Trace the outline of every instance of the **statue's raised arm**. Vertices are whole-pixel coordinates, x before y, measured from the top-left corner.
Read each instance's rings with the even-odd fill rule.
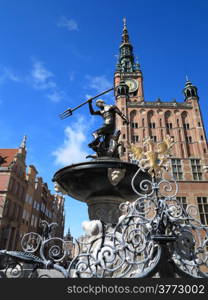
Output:
[[[91,100],[88,102],[89,106],[90,114],[93,115],[101,115],[100,111],[94,111],[92,103],[92,100]]]

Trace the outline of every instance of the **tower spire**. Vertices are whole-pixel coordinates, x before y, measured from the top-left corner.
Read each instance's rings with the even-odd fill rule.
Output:
[[[20,155],[22,161],[25,163],[26,155],[27,150],[26,147],[27,136],[25,134],[24,136],[18,150],[18,155]]]
[[[25,134],[24,136],[21,143],[20,148],[24,148],[25,150],[26,146],[27,137]]]
[[[123,27],[122,42],[125,43],[129,43],[129,38],[126,22],[126,17],[124,17],[123,20]]]
[[[134,62],[133,46],[131,44],[129,40],[129,36],[127,26],[126,18],[124,16],[123,20],[123,24],[122,39],[121,44],[119,48],[119,55],[118,62],[116,67],[116,71],[119,72],[121,73],[119,74],[127,73],[131,73],[136,71],[139,70],[139,64]]]

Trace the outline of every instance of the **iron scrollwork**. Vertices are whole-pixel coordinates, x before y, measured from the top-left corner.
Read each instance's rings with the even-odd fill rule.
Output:
[[[121,215],[117,224],[106,224],[100,220],[96,220],[85,223],[86,235],[76,241],[75,254],[73,259],[64,267],[62,263],[67,254],[65,241],[56,237],[52,237],[52,229],[55,224],[50,225],[44,222],[45,229],[42,236],[36,233],[29,233],[24,236],[21,244],[24,252],[18,252],[2,250],[0,255],[9,258],[3,273],[8,277],[20,277],[23,272],[22,262],[32,264],[32,269],[28,277],[33,277],[37,269],[53,269],[61,272],[64,278],[101,278],[105,277],[120,278],[169,277],[185,277],[208,278],[208,227],[201,224],[197,217],[197,208],[192,205],[187,205],[186,210],[176,197],[178,190],[177,182],[173,180],[169,181],[156,176],[142,181],[139,186],[135,183],[140,176],[140,172],[147,171],[140,165],[132,180],[131,185],[138,198],[133,202],[126,201],[120,205]]]
[[[188,205],[186,210],[177,199],[178,186],[175,180],[169,181],[152,176],[152,180],[143,180],[140,184],[139,191],[136,187],[136,180],[140,172],[146,171],[140,167],[132,179],[132,187],[138,197],[135,201],[131,203],[127,201],[120,206],[122,213],[118,223],[113,227],[100,222],[100,231],[94,235],[87,236],[81,241],[77,241],[77,254],[69,266],[67,270],[69,277],[117,277],[115,278],[126,277],[130,278],[153,277],[208,277],[208,250],[208,227],[201,224],[194,214],[197,208],[192,205]]]

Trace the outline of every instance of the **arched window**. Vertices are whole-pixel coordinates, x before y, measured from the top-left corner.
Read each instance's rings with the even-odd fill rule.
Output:
[[[156,134],[154,129],[156,128],[156,120],[154,111],[150,110],[151,111],[148,111],[147,115],[147,119],[149,130],[149,135],[151,136],[155,136],[155,134]]]
[[[165,114],[165,124],[168,135],[170,133],[170,129],[174,128],[173,127],[172,118],[172,113],[170,111],[166,111]]]
[[[191,95],[190,89],[189,91],[188,89],[186,95],[187,93],[187,97],[190,97]]]
[[[190,129],[190,119],[188,113],[185,111],[183,111],[181,115],[183,128],[184,128],[186,134],[186,131]]]
[[[142,118],[142,127],[144,127],[144,118]]]

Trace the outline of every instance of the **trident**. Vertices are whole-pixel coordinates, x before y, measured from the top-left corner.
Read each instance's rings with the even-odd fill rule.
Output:
[[[109,89],[93,97],[82,103],[73,109],[69,108],[59,115],[60,118],[63,119],[67,118],[67,117],[71,116],[74,111],[82,106],[96,98],[109,92],[113,90],[115,88],[110,88],[112,89]]]

